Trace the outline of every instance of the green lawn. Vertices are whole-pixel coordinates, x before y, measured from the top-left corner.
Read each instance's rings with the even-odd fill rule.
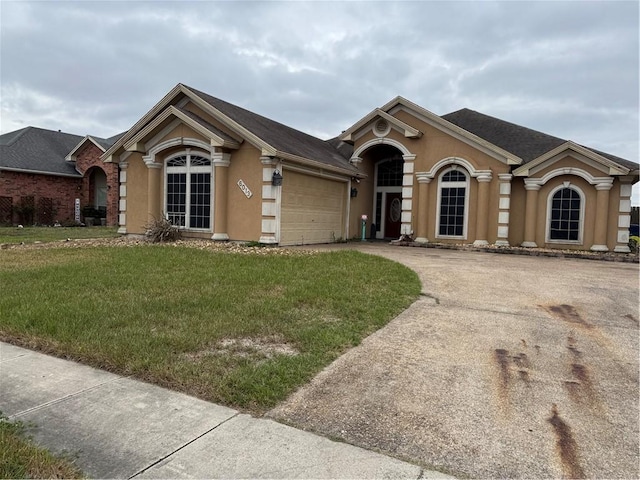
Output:
[[[117,237],[117,227],[27,227],[23,228],[9,227],[0,227],[0,244],[7,243],[32,243],[37,241],[44,242],[49,242],[69,239],[104,238],[110,238]]]
[[[0,413],[0,478],[84,478],[83,474],[76,468],[70,460],[54,456],[45,449],[35,446],[25,434],[23,424],[19,422],[10,422]]]
[[[292,252],[288,255],[256,254],[223,253],[172,245],[139,245],[135,246],[58,249],[8,249],[0,252],[0,339],[79,360],[84,363],[136,377],[223,404],[260,413],[278,403],[349,348],[386,323],[415,300],[421,289],[416,273],[389,260],[352,251],[307,254]]]

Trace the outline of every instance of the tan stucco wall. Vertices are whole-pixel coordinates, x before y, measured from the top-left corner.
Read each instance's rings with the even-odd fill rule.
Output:
[[[147,185],[148,179],[148,169],[142,159],[142,153],[133,153],[127,159],[128,166],[126,170],[127,179],[126,184],[127,193],[126,198],[126,227],[127,233],[136,234],[143,234],[145,230],[144,227],[148,221]]]
[[[525,219],[526,197],[526,193],[523,177],[513,177],[511,184],[510,209],[509,222],[509,232],[508,241],[511,246],[518,246],[522,244],[524,240]]]
[[[168,140],[175,138],[194,138],[208,143],[209,140],[202,135],[198,133],[190,127],[184,124],[180,124],[174,128],[171,132],[164,136],[158,143],[161,143]],[[185,146],[181,149],[188,148],[188,146]]]
[[[578,168],[587,172],[595,177],[604,177],[608,176],[608,173],[604,172],[569,155],[568,155],[563,158],[558,160],[551,164],[544,166],[543,169],[535,171],[535,174],[530,174],[530,177],[539,178],[550,172],[559,168],[571,167]]]
[[[263,166],[260,160],[260,151],[248,144],[244,142],[239,149],[232,152],[228,175],[228,234],[231,239],[236,240],[259,241],[261,234],[262,202],[262,172]],[[251,191],[253,195],[248,199],[237,184],[240,178]]]

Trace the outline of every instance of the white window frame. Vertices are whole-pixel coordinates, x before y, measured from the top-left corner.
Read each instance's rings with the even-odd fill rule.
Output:
[[[199,232],[213,232],[214,193],[214,164],[209,153],[198,151],[191,151],[191,148],[183,151],[172,154],[164,160],[164,165],[165,169],[164,176],[164,190],[163,201],[165,215],[168,219],[167,193],[168,183],[168,175],[171,173],[186,173],[186,193],[185,226],[180,226],[180,230]],[[191,173],[210,173],[210,228],[195,228],[189,227],[190,221],[190,209],[191,177]],[[191,155],[208,159],[211,165],[199,166],[191,166]],[[168,164],[171,160],[183,156],[187,157],[186,166],[169,167]]]
[[[466,240],[468,232],[469,198],[470,192],[470,182],[471,174],[464,168],[457,165],[452,165],[452,166],[442,171],[438,178],[436,215],[435,238],[446,239]],[[442,178],[451,171],[460,171],[466,176],[466,180],[463,182],[458,181],[454,182],[446,182],[446,188],[465,188],[464,218],[463,223],[463,233],[461,236],[449,235],[443,235],[439,234],[441,213],[440,215],[443,183]]]
[[[579,187],[569,182],[564,182],[551,190],[547,197],[547,203],[545,241],[547,243],[558,244],[583,245],[584,221],[585,209],[585,194]],[[578,240],[551,239],[550,236],[552,216],[552,210],[553,196],[560,190],[565,189],[566,187],[577,192],[580,198],[580,206],[579,223]]]

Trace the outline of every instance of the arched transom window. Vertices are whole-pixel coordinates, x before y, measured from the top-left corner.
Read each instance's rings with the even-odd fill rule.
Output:
[[[555,189],[550,193],[549,200],[548,211],[547,240],[553,242],[581,243],[582,239],[582,222],[584,206],[581,192],[574,186],[564,185]]]
[[[467,230],[467,218],[469,185],[468,176],[464,170],[455,167],[445,171],[439,178],[438,198],[437,237],[454,238],[466,238]]]
[[[166,201],[165,210],[169,220],[173,224],[185,228],[207,230],[211,230],[211,209],[212,201],[211,188],[212,164],[210,159],[198,154],[186,153],[169,158],[166,163]]]

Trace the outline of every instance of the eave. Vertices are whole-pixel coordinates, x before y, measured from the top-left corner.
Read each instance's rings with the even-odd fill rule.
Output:
[[[29,169],[25,169],[9,167],[0,167],[0,171],[8,171],[12,172],[33,174],[53,176],[73,178],[82,178],[82,175],[80,173],[74,174],[68,174],[55,172],[43,171]]]

